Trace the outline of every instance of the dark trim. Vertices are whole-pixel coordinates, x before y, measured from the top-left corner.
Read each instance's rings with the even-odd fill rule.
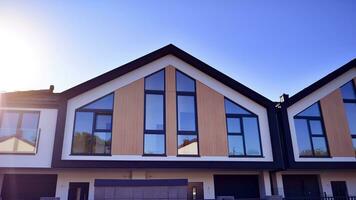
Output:
[[[226,109],[225,112],[226,127],[227,135],[227,146],[229,157],[264,157],[261,138],[259,119],[258,115],[254,113],[240,105],[233,101],[225,97],[224,102],[228,101],[237,106],[242,108],[251,113],[249,114],[234,114],[226,113]],[[243,121],[243,118],[255,118],[257,121],[257,126],[258,132],[259,138],[258,136],[259,142],[259,146],[261,154],[259,155],[248,155],[246,151],[245,133]],[[229,136],[242,136],[243,144],[243,149],[244,155],[230,155],[229,152]],[[229,132],[228,127],[228,119],[238,119],[240,124],[240,133]],[[224,107],[226,108],[225,104]]]
[[[200,157],[199,140],[198,118],[197,102],[196,89],[196,80],[190,76],[183,72],[177,69],[175,71],[175,81],[176,101],[176,125],[177,131],[176,129],[177,135],[176,133],[177,147],[177,156],[186,157]],[[185,131],[179,130],[179,122],[178,97],[181,96],[194,97],[194,111],[195,117],[194,115],[195,123],[195,131]],[[197,154],[179,154],[179,141],[178,139],[179,135],[192,136],[196,136],[197,140]],[[178,83],[176,82],[178,81],[177,76],[177,72],[191,79],[194,83],[194,92],[182,91],[178,91],[177,88]]]
[[[150,74],[151,75],[147,75],[144,79],[144,116],[143,122],[144,120],[143,135],[143,156],[166,156],[166,150],[167,152],[166,145],[166,93],[166,75],[165,68],[164,68],[160,70]],[[152,130],[146,129],[146,95],[151,95],[149,94],[156,95],[161,95],[163,98],[163,130]],[[145,136],[146,134],[150,135],[155,134],[164,136],[164,152],[161,154],[149,154],[145,153]],[[155,74],[162,72],[163,70],[163,90],[146,90],[146,78],[147,78]]]
[[[281,129],[282,133],[281,135],[284,141],[285,147],[283,148],[285,153],[285,165],[284,169],[292,169],[305,170],[318,169],[316,170],[325,169],[355,169],[356,167],[356,162],[343,162],[333,161],[325,162],[321,161],[313,162],[298,161],[298,162],[295,161],[293,145],[292,144],[291,133],[289,123],[288,115],[287,111],[287,107],[289,99],[285,96],[284,98],[284,102],[280,102],[280,112],[281,118],[280,116]]]
[[[306,120],[308,131],[309,139],[311,146],[312,156],[304,155],[299,155],[299,157],[303,158],[330,158],[330,153],[328,139],[326,133],[325,125],[324,123],[322,111],[320,104],[320,101],[318,101],[302,111],[298,114],[294,116],[293,117],[294,121],[296,119]],[[313,140],[314,137],[320,137],[325,139],[326,148],[327,152],[327,155],[323,156],[324,155],[315,155],[315,152]],[[301,113],[313,106],[315,104],[317,104],[319,111],[320,116],[297,116]],[[321,123],[322,133],[322,134],[317,135],[313,134],[311,128],[310,121],[318,121]]]
[[[205,63],[173,45],[171,44],[166,46],[146,55],[103,74],[85,82],[67,90],[62,92],[61,95],[66,98],[69,99],[82,93],[112,80],[132,71],[141,67],[142,66],[167,55],[171,55],[175,56],[180,59],[215,79],[223,83],[227,86],[233,89],[263,106],[267,106],[273,103],[268,99],[233,79],[217,70]]]
[[[292,105],[305,97],[315,91],[322,87],[336,78],[350,70],[356,67],[356,58],[334,71],[330,73],[324,77],[307,87],[302,90],[296,94],[289,98],[288,102],[286,106],[288,107]]]
[[[139,179],[135,180],[119,179],[95,179],[94,185],[95,187],[120,186],[187,186],[188,184],[188,180],[186,179]]]
[[[283,168],[283,160],[281,146],[282,144],[280,139],[276,112],[275,103],[271,101],[238,82],[234,80],[185,52],[172,45],[167,46],[122,66],[72,88],[61,93],[58,108],[58,114],[53,154],[52,159],[52,167],[57,168],[135,168],[184,168],[227,169],[236,170],[234,169],[249,170],[253,169],[260,170],[277,170]],[[109,161],[85,160],[62,160],[62,151],[68,99],[69,99],[98,86],[121,76],[153,61],[169,54],[173,55],[191,65],[211,77],[224,84],[232,89],[254,101],[267,109],[268,121],[271,139],[273,155],[273,162],[265,162],[255,161],[257,162],[243,161],[119,161],[113,160]],[[176,157],[185,157],[183,154]],[[198,111],[196,107],[196,116]],[[198,143],[198,152],[199,150],[199,141]],[[182,95],[187,94],[183,92]],[[199,157],[195,155],[194,157]]]
[[[70,156],[71,155],[80,155],[101,156],[111,156],[112,145],[111,141],[110,148],[110,153],[95,153],[93,152],[93,148],[94,134],[97,132],[110,132],[111,134],[111,139],[112,141],[112,136],[113,116],[113,112],[115,99],[115,95],[114,92],[112,92],[92,101],[79,108],[75,109],[75,113],[72,130],[71,152]],[[75,128],[77,116],[77,112],[88,112],[93,114],[93,120],[91,137],[90,142],[90,152],[86,153],[73,153],[73,148],[75,132]],[[85,107],[108,96],[113,95],[112,109],[87,109],[83,107]],[[96,123],[97,115],[107,115],[111,116],[111,128],[109,129],[97,129],[96,127]]]

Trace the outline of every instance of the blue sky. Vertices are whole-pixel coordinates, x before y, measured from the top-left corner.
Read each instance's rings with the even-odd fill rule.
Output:
[[[60,92],[146,54],[170,43],[175,45],[263,95],[276,101],[283,92],[292,95],[349,61],[356,57],[356,1],[349,0],[331,1],[327,0],[305,1],[191,1],[186,0],[176,1],[156,1],[0,1],[0,39],[9,46],[0,45],[0,91],[6,91],[48,88],[50,84],[55,85],[55,91]],[[14,47],[10,52],[9,45]]]

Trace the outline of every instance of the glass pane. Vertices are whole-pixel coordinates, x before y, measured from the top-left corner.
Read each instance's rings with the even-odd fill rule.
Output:
[[[318,103],[315,103],[309,107],[297,115],[298,116],[312,116],[319,117],[320,115],[319,107]]]
[[[323,131],[321,121],[319,120],[311,120],[309,121],[310,125],[311,131],[313,135],[323,135]]]
[[[29,112],[27,113],[23,113],[21,127],[23,129],[36,129],[38,128],[39,114],[40,113],[33,113]]]
[[[198,155],[198,147],[197,136],[193,135],[178,135],[178,154],[181,155]]]
[[[191,92],[195,92],[195,81],[189,77],[185,75],[178,71],[176,71],[176,84],[177,91]]]
[[[328,154],[327,149],[326,142],[324,137],[313,137],[312,139],[313,143],[314,151],[315,156],[327,156]]]
[[[115,95],[111,94],[97,100],[93,102],[88,105],[87,105],[82,108],[89,109],[113,109],[113,104],[114,96]]]
[[[111,152],[111,132],[96,132],[94,133],[93,144],[93,153],[96,154],[110,154]]]
[[[225,110],[226,114],[243,114],[252,115],[252,113],[234,103],[229,100],[225,99]]]
[[[144,139],[144,153],[147,154],[164,154],[165,152],[165,141],[164,137],[166,137],[162,134],[145,134]]]
[[[344,103],[346,113],[348,121],[349,127],[351,133],[349,134],[356,135],[356,103]]]
[[[145,78],[145,89],[148,90],[157,90],[164,91],[164,72],[163,70],[149,76]]]
[[[241,133],[240,120],[240,118],[227,118],[227,122],[228,130],[229,133]]]
[[[307,124],[307,120],[303,119],[294,119],[296,132],[297,137],[297,141],[299,150],[299,155],[302,156],[312,156],[312,150],[310,141],[308,128]]]
[[[342,95],[343,99],[356,99],[356,96],[354,87],[352,81],[351,81],[347,83],[340,88],[341,90]]]
[[[111,130],[112,128],[112,116],[110,115],[97,115],[96,118],[96,129],[107,130]]]
[[[19,153],[35,153],[36,145],[37,130],[35,129],[28,129],[21,131],[21,133],[22,134],[16,137],[17,143],[17,147],[16,145],[15,151]]]
[[[0,133],[0,141],[1,141],[8,138],[8,136],[11,136],[16,134],[18,119],[19,121],[19,113],[15,112],[10,112],[4,111],[2,117]]]
[[[247,117],[245,117],[241,120],[243,120],[243,124],[245,141],[246,151],[246,155],[261,155],[261,150],[259,134],[258,126],[258,122],[257,118]]]
[[[145,126],[146,130],[163,130],[164,128],[164,112],[163,95],[150,94],[146,94],[146,101],[145,120]]]
[[[242,136],[238,135],[229,135],[228,137],[229,155],[233,155],[237,156],[244,155],[243,138]]]
[[[353,146],[355,153],[356,155],[356,138],[353,138],[352,140]]]
[[[195,97],[193,96],[178,96],[178,130],[181,131],[194,131],[196,130],[195,123]]]
[[[89,112],[77,112],[76,115],[75,122],[75,126],[73,142],[72,153],[83,153],[83,154],[91,152],[90,143],[92,131],[93,121],[93,113]]]

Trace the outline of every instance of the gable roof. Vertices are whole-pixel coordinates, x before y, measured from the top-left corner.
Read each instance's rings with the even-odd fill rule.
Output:
[[[310,94],[319,89],[325,85],[353,68],[356,68],[356,58],[352,60],[334,71],[330,73],[324,77],[305,88],[291,97],[289,97],[287,104],[288,107],[292,105]]]
[[[273,102],[256,92],[233,79],[191,55],[175,46],[171,44],[163,47],[146,55],[139,58],[105,73],[87,81],[62,92],[61,95],[68,99],[76,96],[82,93],[92,89],[128,73],[158,59],[167,55],[172,55],[180,59],[222,83],[247,97],[259,104],[266,107],[272,105]]]

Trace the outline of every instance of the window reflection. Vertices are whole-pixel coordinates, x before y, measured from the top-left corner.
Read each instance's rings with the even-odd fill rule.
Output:
[[[197,136],[195,135],[178,135],[178,154],[181,155],[197,155],[198,153],[198,143]]]
[[[318,157],[324,157],[329,156],[328,148],[327,146],[327,142],[320,113],[320,106],[318,102],[311,106],[301,112],[294,117],[294,122],[297,139],[298,146],[299,150],[299,156],[304,157],[309,157],[313,156]]]

